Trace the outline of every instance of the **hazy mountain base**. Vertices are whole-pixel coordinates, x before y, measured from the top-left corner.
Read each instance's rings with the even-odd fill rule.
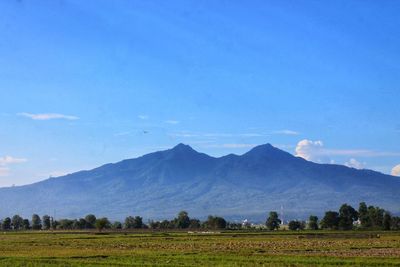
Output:
[[[321,215],[325,210],[336,209],[344,202],[357,207],[359,202],[363,201],[379,206],[396,213],[400,212],[400,178],[368,170],[358,170],[339,165],[317,164],[293,156],[268,144],[259,146],[240,156],[230,154],[224,157],[216,158],[194,151],[191,147],[181,144],[172,149],[148,154],[142,157],[105,165],[89,171],[83,171],[25,186],[0,189],[0,201],[8,204],[1,206],[0,217],[18,214],[29,217],[32,213],[55,215],[59,217],[81,217],[89,213],[114,219],[121,219],[129,215],[139,215],[147,219],[159,219],[172,218],[181,210],[187,210],[191,217],[205,218],[209,214],[219,215],[231,220],[240,220],[246,218],[262,222],[270,210],[280,211],[283,206],[284,219],[305,218],[312,214]]]

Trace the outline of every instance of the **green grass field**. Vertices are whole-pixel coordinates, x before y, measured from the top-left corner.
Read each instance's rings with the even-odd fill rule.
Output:
[[[282,231],[280,232],[229,232],[205,234],[181,232],[108,233],[68,232],[27,232],[23,233],[5,232],[0,234],[0,266],[160,266],[336,266],[340,265],[357,266],[400,266],[400,232],[296,232]]]

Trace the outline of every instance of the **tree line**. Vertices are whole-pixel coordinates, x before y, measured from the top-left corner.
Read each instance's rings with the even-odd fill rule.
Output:
[[[310,216],[308,222],[293,220],[289,222],[288,227],[291,230],[301,230],[305,229],[316,230],[320,229],[337,230],[367,229],[376,230],[400,230],[400,217],[396,216],[392,216],[390,212],[376,206],[367,206],[365,202],[360,202],[358,210],[347,204],[343,204],[339,209],[339,211],[326,211],[324,216],[320,222],[318,217],[313,215]],[[281,221],[278,217],[277,211],[271,211],[266,221],[266,225],[269,230],[276,230],[280,228]]]
[[[151,220],[146,224],[143,222],[143,218],[139,216],[129,216],[125,218],[124,222],[117,221],[111,222],[106,217],[98,218],[91,213],[83,218],[75,219],[62,219],[56,220],[48,215],[41,216],[33,214],[31,220],[15,215],[11,218],[7,217],[0,221],[0,230],[81,230],[96,229],[100,230],[107,229],[112,229],[116,230],[125,229],[205,229],[229,229],[233,230],[242,229],[248,229],[253,227],[246,221],[242,223],[235,223],[227,222],[224,218],[217,216],[210,216],[204,221],[190,217],[186,211],[181,211],[174,219],[170,220],[155,221]],[[367,206],[365,202],[360,202],[358,210],[347,204],[343,204],[338,211],[326,211],[324,216],[320,222],[317,216],[311,215],[307,221],[292,220],[288,224],[289,230],[302,230],[306,229],[315,230],[321,229],[338,230],[366,229],[381,230],[400,230],[400,217],[391,215],[391,213],[381,208],[373,206]],[[269,230],[278,230],[281,226],[281,221],[276,211],[271,211],[265,223],[265,227]]]
[[[186,211],[181,211],[174,220],[153,221],[149,221],[147,225],[143,222],[143,218],[139,216],[130,216],[126,217],[124,222],[117,221],[111,222],[106,217],[98,218],[91,213],[83,218],[75,219],[65,219],[55,220],[51,216],[45,215],[41,218],[38,214],[33,214],[31,220],[25,219],[18,215],[14,215],[12,218],[7,217],[0,221],[0,229],[3,230],[83,230],[96,229],[100,230],[107,229],[113,229],[117,230],[122,229],[200,229],[225,229],[228,224],[224,218],[216,216],[208,216],[207,220],[203,222],[197,219],[191,219]]]

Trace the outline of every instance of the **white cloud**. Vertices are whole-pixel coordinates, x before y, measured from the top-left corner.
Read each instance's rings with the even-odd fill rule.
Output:
[[[150,118],[149,117],[148,115],[138,115],[138,118],[142,120],[146,120]]]
[[[23,158],[17,158],[10,156],[3,156],[5,157],[0,157],[0,176],[8,176],[10,171],[11,170],[7,167],[8,165],[22,163],[27,161],[27,159]]]
[[[324,153],[323,145],[323,141],[314,141],[305,139],[298,142],[298,143],[295,149],[296,155],[297,157],[301,157],[309,161],[320,162],[329,162],[329,160]]]
[[[47,113],[39,114],[23,113],[19,113],[16,115],[22,116],[35,120],[45,120],[60,119],[71,120],[75,120],[79,119],[79,117],[68,115],[61,114],[55,113]]]
[[[9,168],[4,167],[0,167],[0,177],[7,176],[9,175]]]
[[[400,164],[399,164],[394,167],[393,168],[391,172],[391,175],[398,176],[400,176]]]
[[[350,150],[340,149],[324,149],[324,153],[327,155],[349,156],[368,157],[387,157],[396,156],[394,157],[400,156],[400,153],[398,152],[377,151],[361,149],[354,149]]]
[[[3,156],[5,157],[0,157],[0,166],[5,166],[11,164],[22,163],[27,161],[27,159],[23,158],[15,158],[11,156]]]
[[[299,135],[300,133],[296,131],[285,129],[284,130],[280,130],[272,132],[275,134],[290,135]]]
[[[385,157],[400,156],[399,152],[378,151],[362,149],[329,149],[325,148],[322,141],[315,141],[304,139],[297,144],[295,151],[297,156],[301,157],[307,160],[317,162],[331,162],[329,157],[334,156],[364,157]]]
[[[351,158],[347,163],[346,161],[345,166],[354,168],[359,169],[364,169],[365,165],[365,163],[362,163],[353,158]]]
[[[179,121],[175,120],[165,120],[167,121],[163,121],[168,124],[174,124],[172,125],[179,124]]]

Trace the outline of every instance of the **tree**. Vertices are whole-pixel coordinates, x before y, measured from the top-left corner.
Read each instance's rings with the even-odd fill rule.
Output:
[[[41,220],[39,216],[40,215],[34,214],[32,216],[32,229],[35,230],[39,230],[42,228],[41,221]]]
[[[73,229],[73,225],[74,221],[72,220],[66,219],[62,219],[57,222],[57,228],[65,230],[69,230]]]
[[[321,222],[321,228],[324,229],[334,229],[334,230],[338,229],[339,223],[339,213],[334,211],[329,211],[325,212],[325,215]]]
[[[45,214],[42,218],[43,229],[45,230],[49,230],[51,227],[51,220],[50,216],[46,215]]]
[[[60,222],[56,220],[55,221],[53,217],[50,218],[51,224],[51,228],[54,230],[56,230],[60,223],[58,223]]]
[[[30,228],[30,223],[28,219],[23,219],[22,228],[22,229],[27,230],[31,229]]]
[[[18,230],[22,228],[23,224],[23,218],[18,215],[14,215],[12,218],[12,226],[14,230]]]
[[[73,220],[73,223],[72,228],[75,229],[85,229],[87,224],[86,220],[84,218],[81,218]]]
[[[171,222],[167,220],[164,220],[160,222],[159,227],[161,229],[170,229],[174,228],[174,224]]]
[[[384,214],[382,226],[383,228],[383,230],[391,230],[392,217],[390,213],[389,212],[385,212]]]
[[[92,214],[90,214],[85,217],[86,224],[85,228],[89,229],[93,229],[95,226],[96,220],[96,216]]]
[[[90,226],[93,224],[91,224],[89,225],[87,221],[83,218],[78,218],[80,219],[74,220],[73,224],[73,228],[76,229],[81,229],[90,228],[94,228]]]
[[[311,215],[309,218],[308,227],[308,229],[314,230],[318,230],[319,229],[318,224],[318,217],[316,216]]]
[[[112,224],[112,228],[115,229],[122,229],[122,223],[118,221],[116,221]]]
[[[339,212],[339,229],[344,230],[350,230],[353,228],[353,224],[358,218],[358,213],[354,208],[349,205],[345,204],[344,204],[340,207]]]
[[[359,217],[362,229],[363,228],[367,228],[371,226],[371,223],[368,214],[368,208],[365,202],[361,202],[359,205],[358,214],[359,212]]]
[[[366,207],[368,206],[364,203],[366,202],[361,202],[359,208],[359,218],[361,223],[361,227],[364,228],[369,228],[380,229],[384,228],[384,225],[383,225],[385,210],[378,207],[370,206]]]
[[[248,222],[241,224],[243,223],[239,223],[229,222],[231,223],[227,223],[227,227],[225,228],[233,230],[239,230],[244,229],[242,228],[249,229],[251,226],[251,224],[247,223]]]
[[[278,213],[275,211],[271,211],[267,220],[266,223],[267,228],[272,231],[272,230],[279,229],[281,221],[278,217]]]
[[[11,218],[7,217],[3,220],[2,226],[2,230],[10,230],[11,228]]]
[[[225,229],[227,224],[226,220],[224,218],[216,216],[210,216],[212,215],[208,216],[207,220],[203,225],[204,228],[211,229]]]
[[[97,219],[95,223],[95,227],[100,231],[101,231],[105,228],[109,228],[110,227],[110,223],[108,219],[106,217],[102,217],[104,218]]]
[[[143,226],[144,226],[142,217],[138,216],[132,217],[133,216],[129,216],[125,218],[124,228],[129,229],[136,229],[143,228]]]
[[[190,219],[190,223],[189,228],[192,229],[199,229],[201,226],[200,220],[196,219]]]
[[[302,222],[295,220],[291,220],[293,221],[290,221],[288,226],[289,228],[289,230],[303,230],[305,225],[304,222]]]
[[[134,228],[138,229],[143,228],[144,224],[143,223],[143,218],[139,216],[135,216],[134,219],[133,228]]]
[[[393,218],[392,216],[391,225],[391,230],[400,230],[400,217],[394,216]]]
[[[125,218],[124,227],[126,229],[132,229],[133,227],[134,222],[134,218],[131,216],[129,216]]]
[[[149,220],[149,221],[148,223],[150,228],[153,229],[159,229],[160,227],[160,223],[159,221]]]
[[[382,228],[384,212],[385,212],[384,209],[378,208],[380,207],[369,206],[368,209],[368,217],[370,221],[370,224],[372,228],[377,229]]]
[[[175,220],[176,227],[180,229],[188,228],[190,224],[190,219],[187,212],[186,211],[182,211],[180,212],[179,212],[178,216]]]

